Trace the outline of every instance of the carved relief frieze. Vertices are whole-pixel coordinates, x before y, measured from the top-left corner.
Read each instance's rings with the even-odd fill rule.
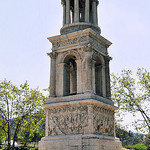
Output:
[[[104,108],[98,107],[95,106],[93,109],[94,110],[93,113],[94,132],[97,134],[107,135],[110,136],[114,136],[114,112],[110,110]]]
[[[82,134],[84,131],[84,127],[88,126],[88,110],[87,106],[75,106],[71,107],[65,106],[66,107],[51,109],[49,109],[48,130],[48,136],[59,135],[77,134]]]
[[[54,43],[53,44],[53,49],[59,48],[60,47],[69,46],[73,44],[76,44],[81,43],[87,41],[87,37],[86,36],[84,37],[77,38],[73,39],[70,39],[65,41],[61,41]]]
[[[106,109],[102,107],[92,105],[88,105],[82,106],[83,105],[75,106],[71,106],[67,105],[69,106],[65,106],[58,108],[49,109],[48,112],[48,136],[65,135],[80,134],[84,134],[85,132],[91,134],[105,135],[110,136],[114,136],[114,112],[108,109]],[[89,121],[92,117],[93,130],[91,132],[91,125]]]

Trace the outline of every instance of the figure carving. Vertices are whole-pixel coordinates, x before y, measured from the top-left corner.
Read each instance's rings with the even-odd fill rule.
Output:
[[[87,110],[88,110],[87,106],[77,106],[69,107],[67,106],[63,108],[51,109],[49,111],[49,124],[48,128],[49,128],[48,132],[48,136],[60,135],[73,134],[80,134],[84,132],[84,127],[88,126],[88,115]]]

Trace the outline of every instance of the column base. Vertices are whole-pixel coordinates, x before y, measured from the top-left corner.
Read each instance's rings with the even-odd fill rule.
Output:
[[[87,134],[89,135],[77,135],[59,136],[51,136],[42,138],[40,142],[39,143],[39,150],[122,150],[122,145],[119,139],[113,137],[98,135],[92,135]]]

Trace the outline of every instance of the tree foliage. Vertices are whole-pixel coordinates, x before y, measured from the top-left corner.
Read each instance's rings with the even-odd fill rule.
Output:
[[[5,80],[0,82],[0,130],[5,134],[5,138],[8,142],[8,149],[10,149],[10,140],[13,140],[13,148],[11,149],[14,149],[14,142],[17,141],[19,132],[20,132],[23,126],[28,128],[28,127],[31,122],[28,122],[27,120],[32,118],[32,116],[42,109],[41,108],[41,107],[45,100],[45,98],[41,92],[37,89],[31,89],[29,88],[29,84],[26,82],[18,87],[12,84],[10,81]]]
[[[142,115],[143,119],[141,120],[136,120],[136,123],[134,124],[137,130],[142,130],[146,128],[148,131],[149,133],[150,131],[150,104],[149,106],[150,98],[150,72],[143,68],[138,68],[135,77],[133,74],[131,70],[122,70],[120,74],[114,75],[116,74],[112,74],[111,78],[112,98],[119,108],[119,114],[120,112],[120,111],[129,112],[133,114],[134,117],[137,113],[139,113]]]
[[[128,131],[124,129],[119,125],[117,125],[115,129],[116,131],[116,137],[118,137],[122,143],[123,146],[131,145],[135,145],[139,143],[142,143],[144,138],[144,135],[142,134],[134,133],[130,131]]]

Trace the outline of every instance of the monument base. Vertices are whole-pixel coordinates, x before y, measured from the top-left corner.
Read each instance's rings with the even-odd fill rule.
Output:
[[[90,134],[92,135],[86,134],[88,135],[79,135],[55,136],[49,136],[42,138],[40,142],[39,143],[39,150],[122,150],[122,145],[119,139],[113,137],[98,135]]]

